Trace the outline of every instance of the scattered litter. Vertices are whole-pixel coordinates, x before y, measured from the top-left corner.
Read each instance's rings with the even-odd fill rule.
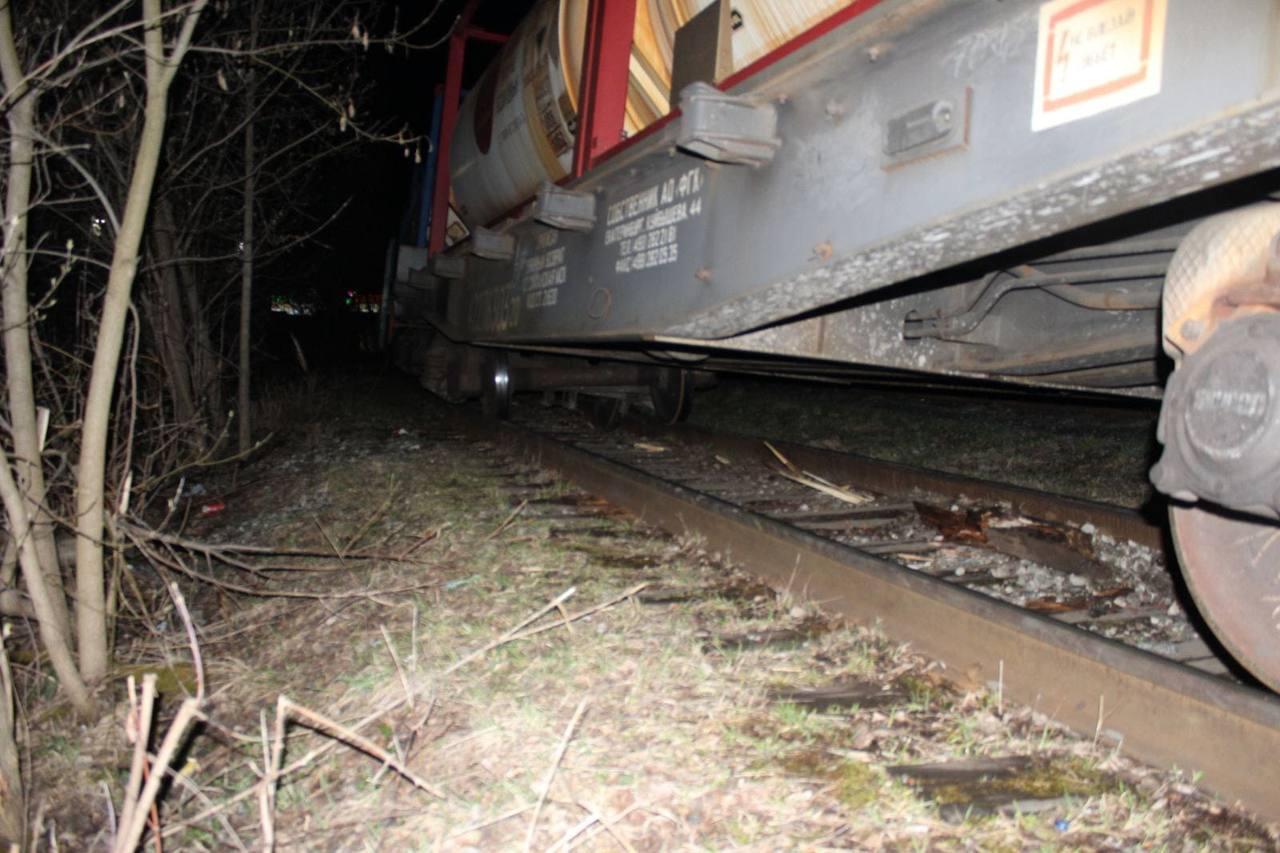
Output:
[[[464,587],[480,578],[478,575],[473,575],[465,578],[456,579],[446,582],[444,586],[445,590],[450,591]]]
[[[668,451],[667,447],[661,445],[645,442],[635,442],[633,445],[636,449],[651,453],[664,453]]]
[[[212,516],[223,512],[226,508],[225,502],[219,500],[215,500],[203,504],[200,508],[200,515],[204,517]]]

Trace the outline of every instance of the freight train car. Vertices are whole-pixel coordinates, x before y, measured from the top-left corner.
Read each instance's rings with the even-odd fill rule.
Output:
[[[1163,397],[1154,484],[1170,498],[1174,537],[1190,588],[1224,644],[1267,685],[1280,690],[1280,174],[1280,5],[1271,0],[873,0],[793,3],[656,0],[542,0],[508,39],[490,68],[460,100],[463,49],[477,37],[467,8],[453,33],[430,204],[430,241],[401,249],[389,304],[397,358],[449,399],[481,396],[499,413],[520,390],[574,389],[617,399],[643,390],[663,417],[679,418],[700,375],[717,369],[835,377],[865,374],[994,381]]]

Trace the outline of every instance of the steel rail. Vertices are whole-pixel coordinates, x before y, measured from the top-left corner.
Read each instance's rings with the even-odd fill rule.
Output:
[[[889,638],[943,663],[952,679],[962,686],[1000,685],[1003,696],[1038,710],[1077,731],[1118,741],[1121,751],[1143,762],[1200,773],[1202,784],[1227,800],[1234,800],[1268,820],[1280,819],[1280,700],[1267,693],[1228,682],[934,578],[901,569],[893,563],[759,515],[546,436],[509,424],[491,424],[478,428],[490,440],[549,469],[657,527],[676,534],[695,534],[738,566],[828,612],[862,624],[877,624]]]

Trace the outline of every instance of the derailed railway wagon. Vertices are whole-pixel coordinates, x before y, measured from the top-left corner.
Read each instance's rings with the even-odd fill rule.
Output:
[[[993,381],[1163,398],[1153,482],[1169,499],[1173,536],[1186,582],[1218,638],[1261,682],[1280,691],[1280,194],[1280,3],[1270,0],[879,0],[791,3],[658,0],[541,0],[504,44],[497,59],[462,100],[462,59],[468,40],[496,37],[471,28],[472,1],[453,31],[430,198],[430,239],[401,249],[385,303],[395,358],[450,400],[479,396],[499,415],[520,390],[594,394],[607,408],[642,393],[664,419],[684,413],[700,376],[720,369],[839,379],[877,373],[902,380]]]

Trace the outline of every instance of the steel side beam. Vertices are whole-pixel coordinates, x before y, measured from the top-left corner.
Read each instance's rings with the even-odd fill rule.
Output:
[[[676,534],[695,532],[705,539],[707,550],[723,553],[737,565],[829,612],[862,624],[880,626],[887,636],[943,663],[952,679],[969,686],[1001,683],[1004,696],[1042,712],[1081,733],[1119,739],[1124,752],[1141,761],[1203,774],[1203,783],[1225,799],[1236,800],[1268,821],[1280,817],[1280,702],[1270,695],[1215,678],[933,578],[904,570],[891,563],[622,466],[582,450],[506,425],[494,427],[504,445],[567,477],[582,488],[629,511],[647,523]]]

